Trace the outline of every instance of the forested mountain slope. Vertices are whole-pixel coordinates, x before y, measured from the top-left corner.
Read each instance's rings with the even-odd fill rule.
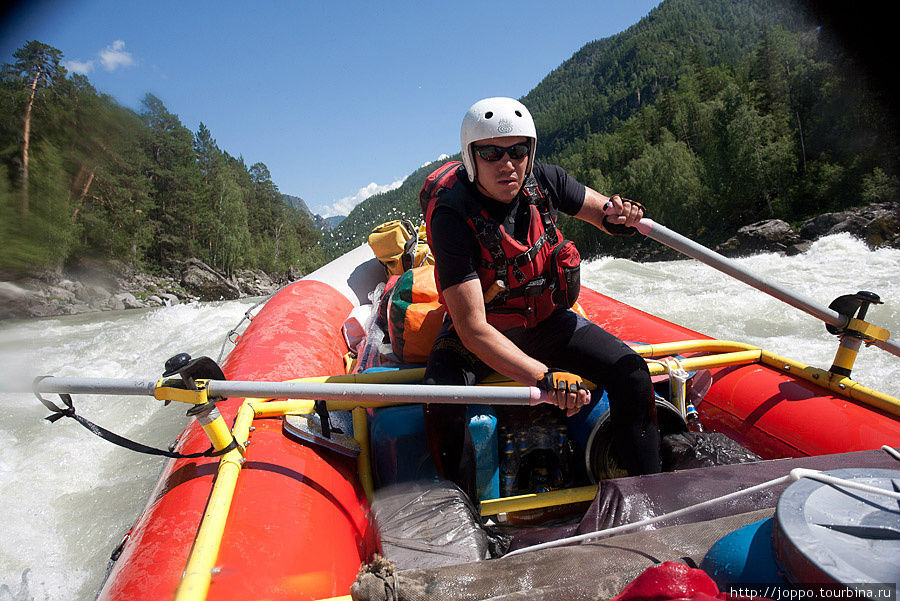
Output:
[[[0,72],[0,238],[0,270],[7,271],[61,266],[87,256],[119,260],[136,267],[162,270],[170,261],[196,257],[227,273],[241,266],[280,272],[292,265],[306,271],[322,263],[320,236],[308,215],[284,203],[267,167],[260,162],[250,166],[219,148],[210,131],[202,123],[194,134],[154,96],[148,93],[138,114],[117,104],[111,97],[97,92],[85,76],[65,72],[61,51],[37,41],[28,41]]]
[[[898,197],[898,140],[889,93],[874,84],[832,40],[839,27],[823,28],[787,0],[665,0],[644,19],[622,33],[585,45],[522,98],[535,117],[539,135],[538,160],[560,164],[582,182],[606,194],[619,193],[643,202],[654,219],[704,243],[721,242],[741,226],[771,216],[795,222],[819,213]],[[265,164],[250,165],[222,150],[204,124],[192,133],[154,95],[147,95],[139,112],[130,111],[94,89],[86,77],[65,73],[61,51],[33,40],[18,50],[0,76],[0,271],[66,265],[86,256],[118,259],[138,267],[163,269],[169,261],[195,256],[226,272],[242,266],[282,272],[292,265],[306,271],[363,242],[373,226],[401,216],[419,222],[418,191],[435,162],[411,174],[400,188],[367,199],[323,239],[305,212],[286,205]],[[630,252],[635,242],[609,239],[576,219],[563,219],[563,230],[586,255]]]
[[[644,19],[621,34],[585,45],[522,99],[535,117],[538,133],[538,160],[560,164],[581,181],[606,194],[619,193],[644,202],[653,218],[709,244],[729,237],[739,226],[772,216],[794,222],[821,212],[897,197],[897,133],[883,94],[858,74],[858,69],[809,17],[788,2],[757,0],[665,0]],[[415,172],[399,189],[366,200],[327,238],[329,257],[362,243],[372,226],[400,216],[420,222],[417,194],[432,165]],[[564,233],[577,241],[584,254],[627,253],[634,241],[612,240],[577,220],[564,219]]]

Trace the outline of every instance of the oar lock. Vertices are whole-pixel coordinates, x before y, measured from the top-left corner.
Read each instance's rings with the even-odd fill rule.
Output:
[[[187,353],[179,353],[166,361],[165,370],[154,391],[154,397],[159,400],[164,400],[167,406],[172,400],[196,405],[187,411],[189,416],[197,416],[214,408],[215,402],[222,399],[218,397],[209,398],[207,388],[207,380],[226,380],[225,376],[220,366],[212,359],[206,356],[202,356],[194,359]],[[176,374],[180,378],[173,378]]]
[[[826,328],[829,333],[840,337],[840,344],[829,372],[837,376],[849,378],[859,349],[862,343],[869,345],[877,341],[886,342],[890,335],[889,331],[864,321],[869,306],[873,304],[883,304],[878,295],[867,291],[860,291],[855,294],[839,296],[829,305],[829,309],[833,310],[845,318],[845,324],[841,327],[836,327],[830,324],[826,324]]]
[[[235,439],[216,406],[216,402],[224,399],[219,396],[208,396],[208,380],[224,381],[226,378],[220,366],[211,358],[204,356],[193,359],[186,353],[180,353],[166,361],[163,376],[158,382],[154,390],[154,397],[167,402],[174,400],[188,403],[193,405],[187,412],[187,416],[196,418],[210,440],[216,453],[223,454],[235,448],[243,456],[247,442],[241,444]],[[170,378],[177,374],[181,379]]]
[[[839,296],[828,307],[846,318],[846,323],[842,329],[826,323],[826,328],[829,333],[840,336],[845,334],[859,338],[868,343],[877,340],[885,341],[890,336],[888,331],[868,323],[864,321],[869,306],[873,304],[883,304],[878,295],[872,292],[860,291],[855,294]]]

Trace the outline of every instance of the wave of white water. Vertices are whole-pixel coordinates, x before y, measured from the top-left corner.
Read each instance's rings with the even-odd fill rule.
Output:
[[[71,419],[50,424],[42,419],[49,412],[29,394],[0,396],[0,512],[5,527],[0,540],[0,601],[92,599],[103,580],[109,555],[143,507],[164,460],[122,450],[93,436]],[[255,301],[246,299],[232,302],[184,305],[150,310],[19,321],[0,325],[0,377],[41,375],[114,377],[159,375],[166,359],[179,352],[216,357],[226,333]],[[819,321],[694,261],[641,264],[608,258],[588,262],[582,271],[585,284],[608,295],[691,328],[722,339],[744,341],[815,366],[828,368],[838,344]],[[850,236],[838,235],[819,240],[809,252],[793,258],[767,254],[739,260],[748,269],[826,306],[838,295],[868,290],[878,293],[886,304],[869,309],[868,320],[895,333],[900,332],[900,250],[882,249],[872,252]],[[121,435],[165,448],[187,423],[183,410],[138,397],[119,399],[79,396],[74,399],[79,413]],[[863,349],[854,370],[855,380],[900,397],[900,359],[875,348]]]
[[[719,339],[746,342],[813,366],[828,369],[837,349],[837,338],[827,333],[823,322],[694,260],[640,264],[618,259],[607,259],[588,262],[582,275],[592,288],[641,309]],[[866,320],[893,332],[892,340],[900,339],[900,249],[869,251],[861,241],[845,234],[821,238],[807,253],[792,257],[764,254],[738,259],[738,263],[756,275],[827,307],[837,296],[865,290],[877,293],[885,304],[870,307]],[[853,371],[853,379],[900,398],[900,359],[878,348],[862,348]]]
[[[5,528],[0,540],[0,600],[28,601],[32,600],[64,601],[94,598],[104,576],[110,553],[141,511],[165,459],[125,451],[94,436],[73,420],[64,419],[52,424],[42,419],[50,412],[31,395],[0,395],[3,419],[0,423],[0,510]],[[236,325],[253,301],[245,300],[222,303],[190,304],[164,308],[21,321],[0,326],[0,360],[6,377],[45,375],[99,377],[159,377],[166,359],[179,352],[217,357],[227,330]],[[188,422],[183,410],[143,397],[103,398],[87,395],[74,398],[77,413],[123,436],[165,449]],[[47,397],[59,406],[59,398]]]

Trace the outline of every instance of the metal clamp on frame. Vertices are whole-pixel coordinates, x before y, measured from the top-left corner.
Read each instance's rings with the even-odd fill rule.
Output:
[[[182,380],[161,380],[154,392],[155,398],[166,401],[175,400],[195,405],[187,411],[187,416],[196,418],[207,435],[216,451],[220,451],[234,445],[236,441],[216,406],[216,402],[222,397],[208,397],[208,380],[226,380],[225,376],[220,367],[213,359],[204,356],[193,360],[187,353],[180,353],[166,361],[163,377],[168,378],[176,374],[180,376]],[[236,444],[242,455],[244,451],[243,445]]]
[[[206,405],[209,401],[207,387],[207,380],[190,380],[193,387],[189,387],[188,382],[182,379],[172,379],[161,378],[157,383],[153,393],[155,399],[164,401],[167,406],[171,401],[183,402],[194,405]]]
[[[884,342],[888,340],[890,333],[884,329],[864,321],[869,306],[873,304],[883,304],[878,295],[867,291],[860,291],[855,294],[840,296],[829,305],[830,308],[846,318],[846,324],[842,329],[826,323],[827,332],[840,337],[840,344],[832,365],[829,371],[836,376],[850,377],[856,357],[863,342],[869,345],[876,341]]]

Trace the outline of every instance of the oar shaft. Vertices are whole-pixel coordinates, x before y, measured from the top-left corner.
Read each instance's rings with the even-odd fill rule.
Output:
[[[158,379],[96,378],[56,377],[46,377],[37,380],[33,387],[35,392],[53,394],[69,393],[73,394],[122,395],[142,395],[153,396]]]
[[[760,278],[737,263],[645,217],[637,225],[637,230],[648,237],[727,274],[751,286],[815,317],[837,328],[844,328],[849,320],[834,310],[786,289],[776,283]]]
[[[534,387],[494,386],[433,386],[402,384],[321,383],[301,382],[267,382],[208,380],[206,389],[209,397],[301,399],[341,401],[369,401],[389,403],[424,403],[518,405],[533,405],[547,401],[546,393]],[[96,394],[103,395],[154,395],[158,380],[47,377],[37,381],[34,386],[35,392],[44,393]]]
[[[435,386],[392,384],[355,384],[272,382],[220,381],[211,380],[208,384],[209,394],[213,396],[267,398],[309,399],[340,401],[356,400],[381,401],[388,403],[429,403],[515,405],[526,405],[539,403],[545,397],[537,387],[481,386]]]
[[[896,356],[900,357],[900,345],[895,343],[890,340],[882,341],[879,340],[872,342],[872,345],[882,349]]]

